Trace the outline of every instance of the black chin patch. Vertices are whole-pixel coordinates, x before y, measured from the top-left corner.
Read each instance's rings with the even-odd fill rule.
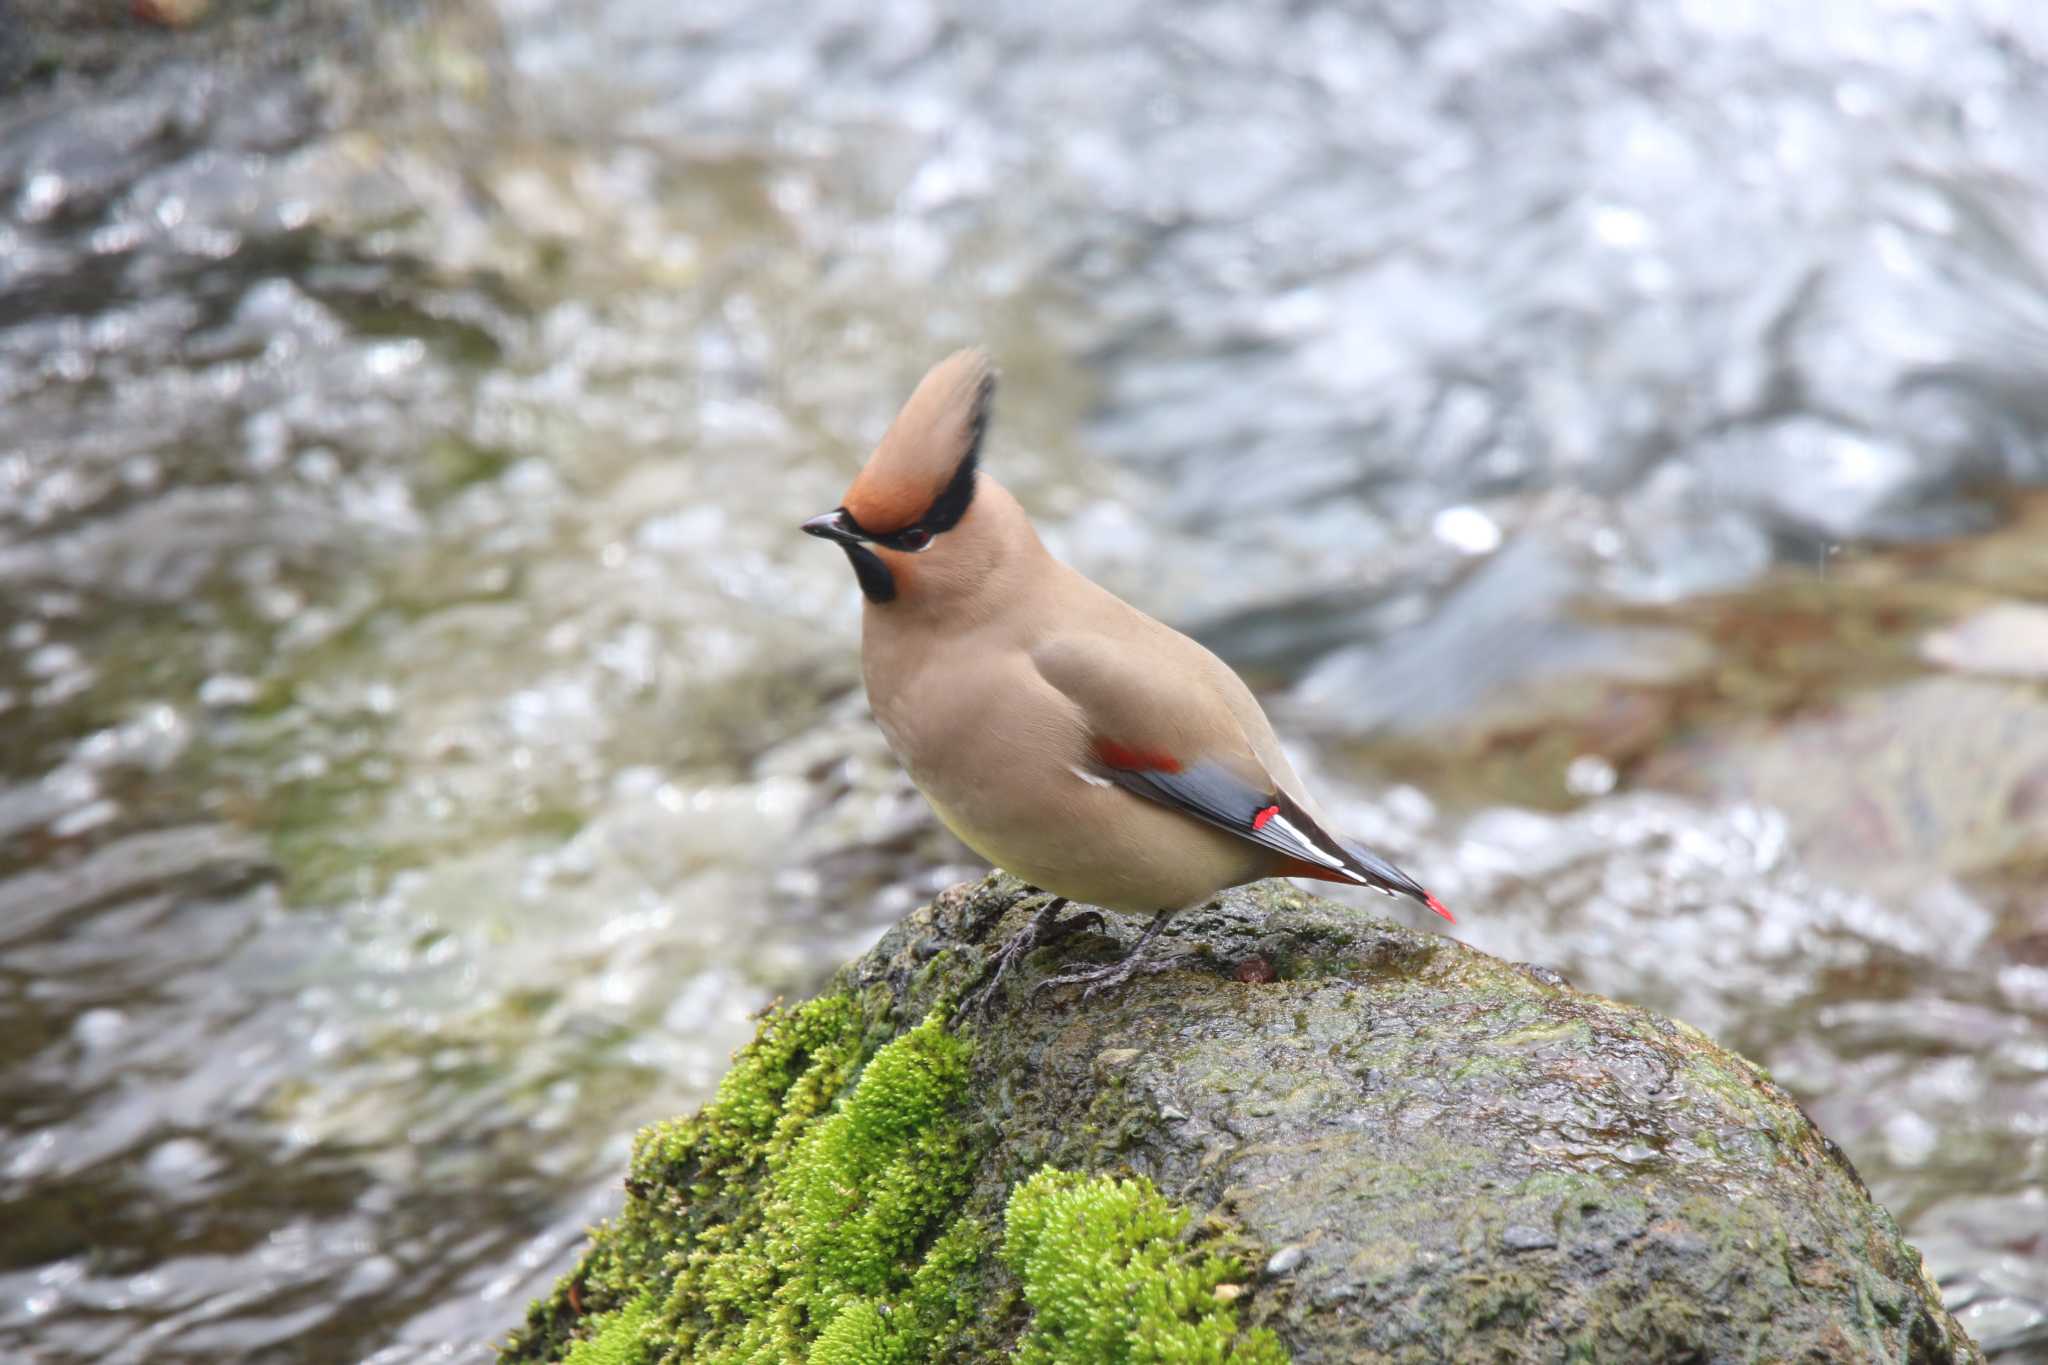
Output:
[[[897,589],[892,573],[879,557],[861,545],[848,544],[843,548],[855,572],[861,591],[870,602],[885,603],[895,599]]]

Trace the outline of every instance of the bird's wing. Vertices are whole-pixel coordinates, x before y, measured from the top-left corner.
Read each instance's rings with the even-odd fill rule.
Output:
[[[1180,811],[1276,853],[1275,874],[1344,881],[1411,896],[1448,919],[1452,916],[1425,889],[1391,864],[1328,831],[1275,778],[1258,757],[1226,695],[1199,669],[1173,655],[1201,647],[1179,636],[1136,643],[1099,635],[1075,633],[1054,636],[1030,650],[1039,674],[1082,712],[1089,741],[1084,761],[1093,774],[1139,796]]]

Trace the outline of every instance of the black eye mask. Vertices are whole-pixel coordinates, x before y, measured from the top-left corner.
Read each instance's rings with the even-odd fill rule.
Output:
[[[847,528],[866,541],[907,553],[917,553],[928,547],[935,537],[953,528],[965,514],[971,504],[976,486],[979,442],[961,462],[954,475],[921,517],[909,525],[894,531],[882,533],[871,532],[862,527],[851,513],[842,508],[840,514]]]

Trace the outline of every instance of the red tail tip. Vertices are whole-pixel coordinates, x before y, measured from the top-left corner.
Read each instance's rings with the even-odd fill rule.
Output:
[[[1456,923],[1455,917],[1445,906],[1432,895],[1426,894],[1424,898],[1426,906],[1449,922]]]

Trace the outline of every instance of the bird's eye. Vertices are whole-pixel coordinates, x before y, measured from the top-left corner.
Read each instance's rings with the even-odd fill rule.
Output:
[[[920,550],[930,543],[931,532],[921,527],[912,527],[901,533],[900,542],[904,548],[913,551]]]

